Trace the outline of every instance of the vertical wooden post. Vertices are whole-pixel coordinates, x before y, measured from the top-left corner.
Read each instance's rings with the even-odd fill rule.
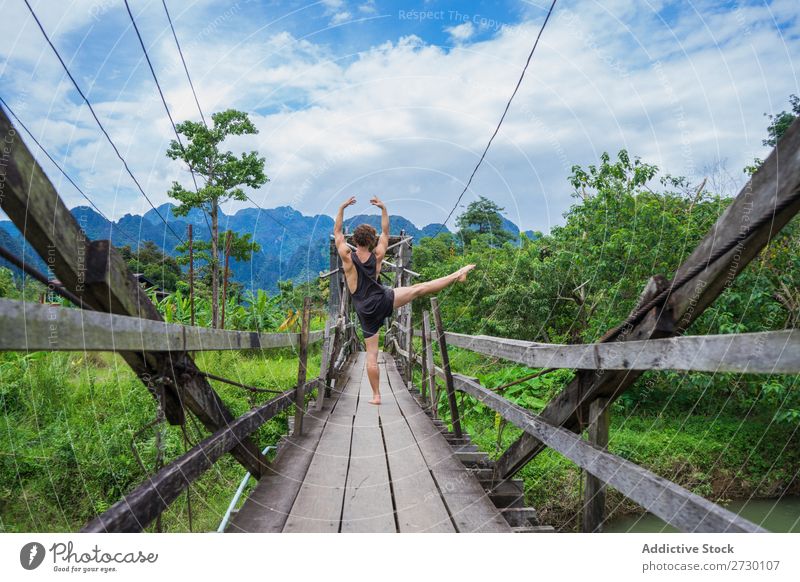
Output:
[[[423,311],[423,335],[425,339],[426,360],[428,363],[427,377],[422,380],[428,383],[429,394],[432,407],[433,418],[438,418],[438,392],[436,384],[436,377],[435,362],[433,358],[433,351],[431,330],[430,323],[430,316],[428,311]]]
[[[407,329],[406,338],[406,347],[408,354],[406,365],[407,369],[406,371],[407,375],[409,388],[411,389],[414,358],[413,351],[413,302],[406,305],[407,309],[406,313],[405,324]],[[403,266],[404,279],[405,285],[411,285],[411,276],[407,270],[411,264],[411,246],[409,240],[401,244],[405,248]],[[406,233],[403,230],[403,235]]]
[[[308,296],[304,298],[299,347],[299,357],[298,378],[295,399],[295,404],[296,408],[293,434],[298,436],[302,434],[302,425],[304,413],[304,406],[305,386],[307,375],[307,362],[308,342],[310,318],[310,301],[312,300]]]
[[[318,385],[318,391],[315,409],[318,411],[322,409],[326,391],[329,372],[329,368],[332,364],[332,356],[330,352],[332,348],[331,341],[331,317],[329,316],[326,321],[324,334],[324,338],[321,355],[321,361],[319,378],[322,380],[322,385]]]
[[[443,371],[444,369],[447,396],[452,420],[454,434],[458,438],[463,437],[462,433],[459,413],[456,401],[454,385],[450,365],[448,351],[437,298],[432,296],[431,303],[436,329],[436,333],[441,354]]]
[[[339,312],[341,290],[340,285],[340,272],[332,273],[329,279],[329,316],[335,318]],[[341,267],[341,262],[333,238],[331,238],[329,245],[329,270],[332,272]]]
[[[226,234],[225,252],[223,286],[221,321],[220,328],[225,329],[225,312],[227,300],[227,292],[229,273],[229,263],[230,251],[232,235],[232,231],[228,230]]]
[[[427,391],[428,365],[429,367],[427,352],[427,339],[424,330],[424,326],[423,326],[421,338],[421,349],[420,353],[421,357],[421,370],[420,391],[420,395],[423,400],[427,400]],[[423,314],[423,320],[424,318],[424,312]]]
[[[395,287],[400,287],[404,286],[405,271],[403,270],[403,266],[405,258],[405,245],[400,244],[398,248],[398,254],[396,263]],[[405,316],[406,306],[398,308],[396,318],[400,325],[405,324]],[[406,337],[404,333],[396,333],[399,349],[406,350],[405,342]],[[407,368],[404,364],[400,370],[401,377],[408,383],[407,372]],[[400,236],[403,237],[403,231],[401,230]]]
[[[194,284],[194,273],[193,250],[193,225],[189,223],[188,228],[189,259],[189,277],[191,322],[191,326],[195,326],[195,307]]]
[[[585,478],[585,497],[582,520],[582,532],[601,532],[603,527],[606,492],[606,484],[586,471]],[[610,401],[606,398],[597,398],[590,404],[589,419],[589,442],[605,449],[608,445],[609,429],[609,415],[608,408]]]

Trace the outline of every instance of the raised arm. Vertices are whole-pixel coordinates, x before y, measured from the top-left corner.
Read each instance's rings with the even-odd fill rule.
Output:
[[[375,195],[369,202],[381,209],[382,213],[381,224],[381,232],[378,243],[374,251],[377,260],[382,260],[386,253],[389,241],[390,227],[389,216],[386,208],[383,202]]]
[[[353,196],[340,205],[335,221],[334,230],[334,240],[338,252],[343,261],[349,261],[351,250],[347,244],[343,232],[343,217],[345,208],[356,203],[356,198]]]

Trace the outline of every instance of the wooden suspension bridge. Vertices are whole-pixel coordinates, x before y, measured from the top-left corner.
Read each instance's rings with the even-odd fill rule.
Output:
[[[2,110],[0,128],[5,142],[0,163],[0,205],[82,310],[0,300],[0,351],[113,351],[121,354],[156,400],[167,421],[180,426],[193,413],[212,434],[146,480],[81,530],[89,532],[142,531],[219,458],[229,453],[260,482],[227,526],[227,532],[536,532],[553,530],[538,522],[535,508],[525,506],[522,486],[515,474],[545,448],[553,449],[586,471],[582,531],[602,531],[607,485],[684,532],[760,532],[763,528],[607,450],[610,406],[646,370],[674,369],[717,372],[800,373],[800,334],[797,330],[690,337],[681,334],[800,209],[800,121],[795,122],[777,147],[671,279],[655,275],[646,286],[632,315],[593,345],[555,345],[445,331],[435,297],[415,330],[411,304],[400,309],[387,326],[384,349],[379,358],[383,403],[379,408],[366,403],[370,393],[362,347],[356,334],[349,295],[336,251],[331,243],[329,314],[325,331],[310,332],[310,300],[305,300],[300,333],[261,333],[206,329],[165,323],[109,240],[89,241]],[[298,383],[235,419],[190,355],[203,350],[258,350],[289,346],[298,349]],[[537,368],[575,368],[577,376],[537,415],[450,368],[449,348],[464,349]],[[524,433],[495,461],[472,444],[462,425],[456,392],[483,403]],[[295,415],[273,461],[268,461],[249,436],[267,421],[293,406]],[[393,236],[384,270],[394,273],[392,285],[413,283],[411,237]],[[322,363],[319,377],[307,377],[308,346],[321,341]],[[422,382],[414,386],[412,370],[420,367]],[[440,401],[448,411],[447,419],[438,418]]]

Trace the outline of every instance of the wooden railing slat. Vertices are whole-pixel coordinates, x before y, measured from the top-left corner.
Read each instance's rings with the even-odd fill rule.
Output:
[[[700,336],[682,336],[670,338],[608,343],[565,345],[547,344],[488,336],[473,336],[449,332],[444,333],[448,345],[520,363],[532,368],[560,368],[598,370],[674,370],[746,373],[800,373],[800,329],[750,333]]]
[[[299,333],[264,333],[226,330],[187,326],[149,319],[4,299],[0,299],[0,320],[4,321],[0,329],[0,351],[132,351],[141,352],[156,351],[171,352],[262,349],[298,346],[300,337]],[[321,341],[325,331],[309,332],[309,345]]]

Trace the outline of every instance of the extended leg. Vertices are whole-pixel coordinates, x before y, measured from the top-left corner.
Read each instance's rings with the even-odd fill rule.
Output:
[[[367,352],[367,373],[373,394],[373,398],[368,403],[379,405],[381,402],[379,384],[380,377],[378,363],[378,341],[379,333],[365,339],[365,343]]]
[[[474,268],[475,264],[470,264],[446,276],[430,281],[420,283],[407,287],[398,287],[394,289],[394,308],[400,307],[422,296],[436,293],[448,286],[457,281],[464,281],[468,272]]]

